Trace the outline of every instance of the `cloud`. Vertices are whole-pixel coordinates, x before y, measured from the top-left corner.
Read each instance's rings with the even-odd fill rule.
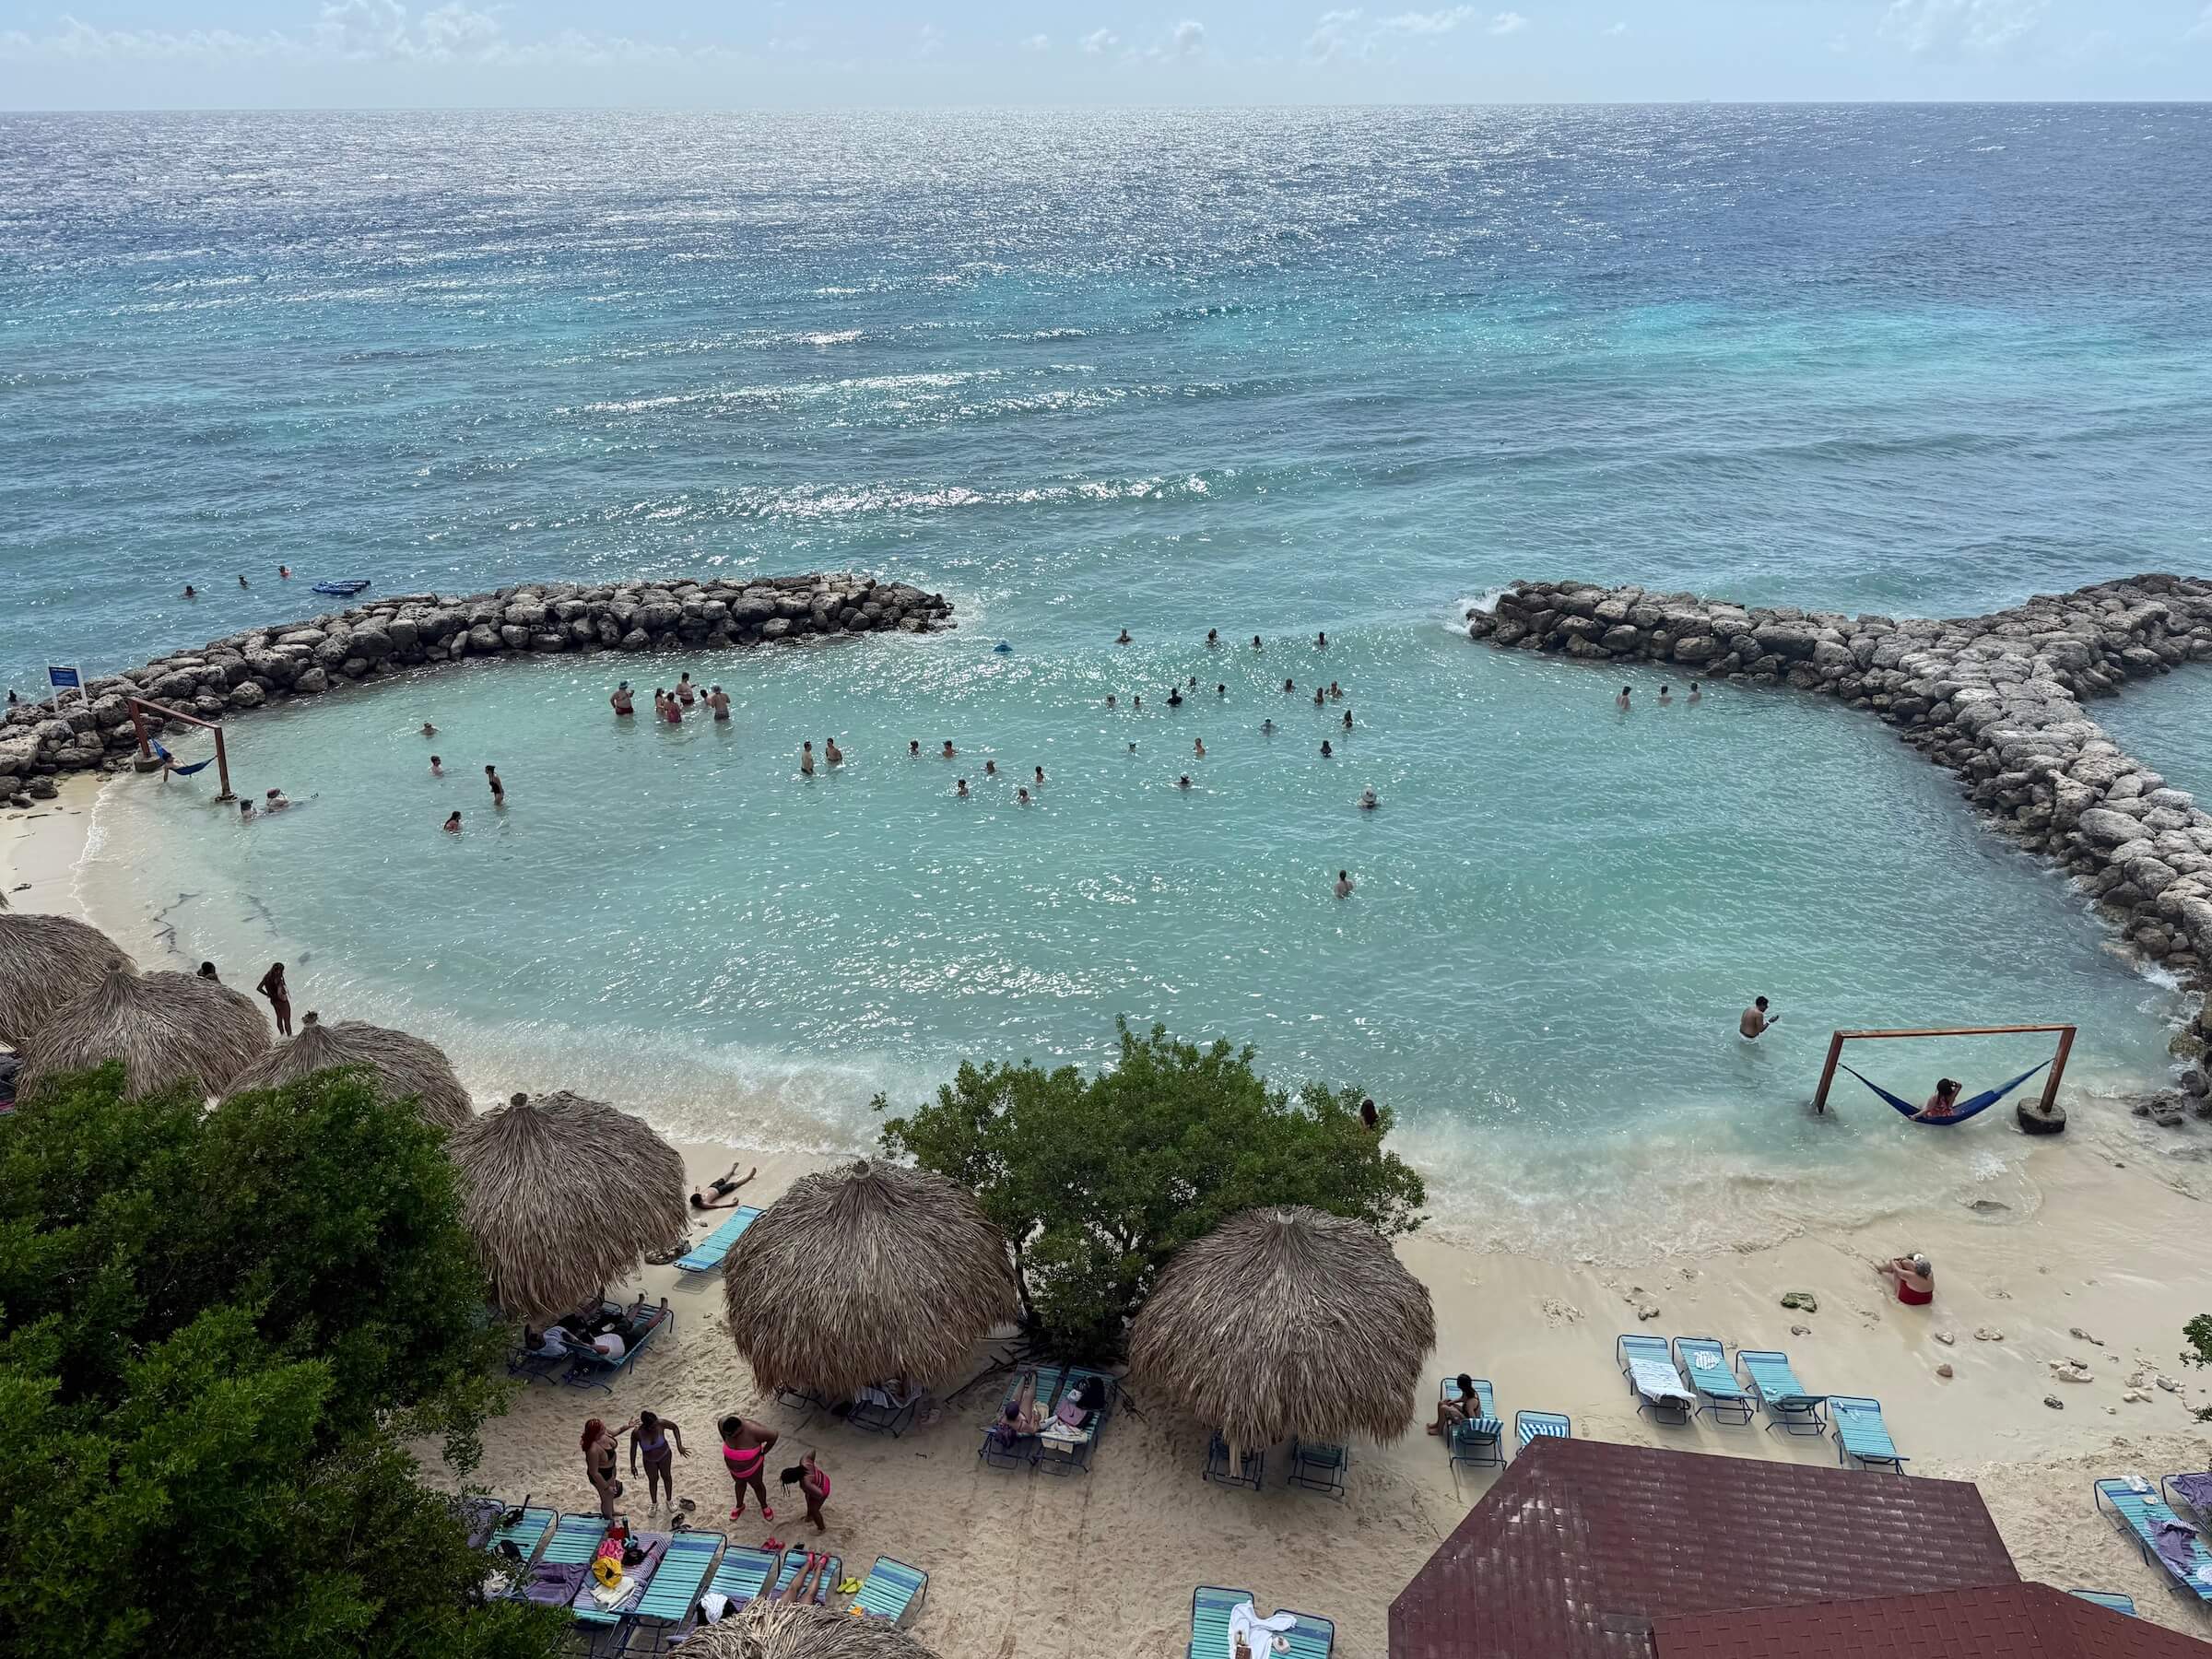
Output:
[[[1324,63],[1343,59],[1373,57],[1394,43],[1413,39],[1431,39],[1479,22],[1490,35],[1502,36],[1517,32],[1528,27],[1528,18],[1512,11],[1495,13],[1485,22],[1477,6],[1459,5],[1432,11],[1398,13],[1371,18],[1362,8],[1333,10],[1321,15],[1303,49],[1309,61]]]
[[[1525,16],[1512,11],[1498,13],[1488,26],[1487,32],[1494,36],[1504,36],[1519,32],[1527,28],[1529,20]]]
[[[1914,56],[1947,57],[1963,53],[1988,54],[2005,52],[2039,26],[2048,0],[1892,0],[1879,23],[1878,35]]]
[[[1170,36],[1174,55],[1188,57],[1199,54],[1205,48],[1205,29],[1203,24],[1194,19],[1185,18],[1175,25]]]
[[[1049,51],[1051,46],[1050,37],[1043,33],[1038,33],[1026,38],[1021,43],[1023,50],[1032,53],[1044,53]]]
[[[1332,11],[1323,14],[1305,44],[1305,54],[1312,61],[1324,63],[1363,53],[1368,41],[1359,27],[1364,15],[1359,9]]]
[[[1607,37],[1618,37],[1624,36],[1629,33],[1629,25],[1624,21],[1617,21],[1601,32]]]
[[[926,59],[936,57],[942,53],[945,38],[942,30],[934,22],[924,22],[918,29],[912,53],[917,57]]]
[[[2212,40],[2212,4],[2207,4],[2194,25],[2186,30],[2183,38],[2189,41]]]
[[[1446,33],[1477,17],[1477,8],[1470,5],[1462,5],[1429,13],[1405,13],[1379,21],[1378,27],[1388,31],[1411,35],[1433,35]]]
[[[1084,53],[1090,55],[1102,55],[1113,50],[1119,43],[1119,38],[1106,28],[1100,28],[1082,38],[1080,44]]]

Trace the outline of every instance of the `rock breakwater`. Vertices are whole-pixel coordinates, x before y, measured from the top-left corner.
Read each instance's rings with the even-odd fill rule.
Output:
[[[2152,573],[2030,600],[1983,617],[1935,619],[1745,606],[1698,595],[1569,582],[1515,582],[1489,609],[1467,613],[1469,637],[1497,647],[1556,653],[1590,661],[1662,664],[1688,679],[1727,680],[1823,693],[1879,716],[1930,759],[1959,775],[1967,796],[2000,831],[2071,872],[2138,956],[2202,984],[2212,968],[2212,818],[2145,761],[2128,754],[2083,710],[2084,700],[2115,693],[2129,681],[2212,659],[2212,581]],[[2212,1094],[2212,1078],[2199,1066],[2183,1082],[2201,1107]],[[2212,996],[2184,1048],[2212,1041]]]
[[[53,795],[55,774],[126,766],[136,739],[125,699],[136,696],[209,720],[226,719],[286,700],[324,695],[423,665],[499,655],[746,647],[824,636],[933,631],[953,626],[950,604],[940,594],[851,572],[785,577],[588,585],[568,582],[530,583],[460,598],[418,594],[379,599],[290,623],[250,629],[88,682],[88,705],[11,707],[0,727],[0,799]]]

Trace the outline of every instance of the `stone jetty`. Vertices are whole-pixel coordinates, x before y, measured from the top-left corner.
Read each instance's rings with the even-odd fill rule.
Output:
[[[2212,974],[2212,818],[2144,760],[2129,755],[2084,710],[2082,702],[2193,662],[2212,662],[2212,581],[2152,573],[2030,600],[1988,616],[1935,620],[1739,605],[1701,596],[1571,582],[1516,582],[1490,608],[1467,613],[1469,637],[1494,646],[1568,655],[1591,662],[1663,665],[1682,679],[1724,680],[1823,693],[1879,716],[1932,760],[1959,775],[1968,796],[1998,830],[2072,872],[2135,952],[2202,985]],[[2196,1065],[2183,1082],[2201,1112],[2212,1112],[2212,1077]],[[2194,1058],[2212,1037],[2211,996],[2184,1046]]]
[[[504,655],[749,647],[822,636],[932,631],[955,626],[944,595],[853,573],[587,585],[559,582],[524,584],[457,599],[425,594],[383,597],[293,622],[248,629],[87,684],[89,706],[20,705],[7,710],[0,732],[0,797],[19,806],[53,794],[55,774],[127,766],[136,740],[125,700],[135,695],[208,720],[226,720],[288,699],[320,697],[424,665]]]

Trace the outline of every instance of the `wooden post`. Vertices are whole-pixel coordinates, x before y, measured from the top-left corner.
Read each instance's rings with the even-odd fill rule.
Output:
[[[1838,1030],[1833,1032],[1813,1105],[1816,1112],[1824,1113],[1830,1089],[1838,1066],[1845,1033]]]
[[[152,759],[148,729],[142,712],[142,706],[137,699],[131,699],[127,706],[136,735],[140,758],[147,761]]]
[[[228,771],[227,757],[224,734],[219,724],[212,727],[218,771],[219,792],[216,798],[219,802],[228,802],[234,799]]]
[[[2077,1028],[2069,1025],[2062,1028],[2058,1049],[2041,1097],[2041,1106],[2047,1112],[2055,1103],[2056,1096],[2069,1056]]]

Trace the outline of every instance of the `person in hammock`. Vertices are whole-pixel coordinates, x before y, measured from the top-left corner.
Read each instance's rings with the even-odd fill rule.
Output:
[[[1931,1122],[1948,1121],[1958,1114],[1960,1082],[1944,1077],[1937,1081],[1935,1092],[1917,1113],[1913,1114],[1915,1121]]]

